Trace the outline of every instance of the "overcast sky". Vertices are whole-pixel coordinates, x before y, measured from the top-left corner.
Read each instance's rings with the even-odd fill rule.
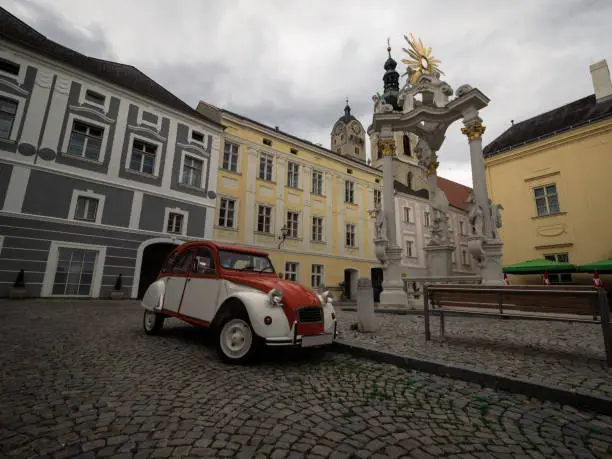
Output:
[[[487,128],[484,140],[485,145],[510,126],[510,120],[517,122],[593,93],[589,65],[607,57],[612,65],[611,0],[519,0],[505,1],[475,0],[387,1],[199,0],[0,0],[0,5],[53,40],[88,55],[134,65],[194,107],[200,99],[329,147],[331,126],[342,113],[347,96],[354,114],[367,129],[372,117],[371,95],[382,90],[383,64],[386,58],[386,39],[390,36],[395,60],[403,58],[404,34],[412,33],[433,49],[434,56],[440,60],[444,78],[454,89],[465,82],[477,87],[491,99],[490,105],[480,113]],[[468,148],[458,122],[451,125],[440,153],[440,175],[471,186]],[[397,69],[402,73],[405,69],[401,62]]]

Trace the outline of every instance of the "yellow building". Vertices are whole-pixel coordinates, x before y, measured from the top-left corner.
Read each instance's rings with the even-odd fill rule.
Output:
[[[355,298],[357,277],[380,278],[377,274],[372,275],[372,267],[380,272],[380,264],[374,255],[373,246],[374,225],[368,213],[374,206],[374,201],[382,197],[382,172],[366,164],[365,132],[360,122],[353,117],[347,104],[345,112],[332,127],[331,140],[333,151],[234,113],[200,102],[197,110],[210,116],[215,115],[226,128],[220,151],[217,191],[217,208],[213,234],[215,240],[268,250],[276,268],[284,277],[315,288],[323,284],[337,297],[341,294],[340,282],[345,282],[345,296]],[[283,228],[286,232],[286,238],[282,239]]]
[[[536,258],[545,258],[581,265],[612,257],[612,178],[612,85],[606,61],[591,65],[594,94],[513,125],[484,149],[488,188],[492,201],[503,205],[503,227],[500,232],[504,245],[503,264],[508,265]],[[590,275],[549,275],[552,282],[589,282]],[[514,282],[538,282],[537,278],[516,278]]]

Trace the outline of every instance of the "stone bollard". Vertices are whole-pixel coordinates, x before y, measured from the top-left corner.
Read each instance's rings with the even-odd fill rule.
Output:
[[[359,325],[359,330],[363,332],[374,332],[379,328],[375,317],[374,306],[373,291],[370,279],[366,278],[359,278],[357,284],[357,309]]]

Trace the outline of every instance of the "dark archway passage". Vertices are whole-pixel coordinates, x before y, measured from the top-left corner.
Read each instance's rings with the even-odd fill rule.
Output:
[[[375,304],[380,302],[380,295],[383,289],[382,287],[383,277],[383,272],[382,268],[371,268],[371,279],[373,291],[374,300]]]
[[[155,243],[157,244],[152,244],[145,248],[143,252],[140,274],[140,279],[138,289],[138,299],[142,299],[147,289],[157,278],[163,264],[167,257],[177,246],[176,244],[168,243]]]

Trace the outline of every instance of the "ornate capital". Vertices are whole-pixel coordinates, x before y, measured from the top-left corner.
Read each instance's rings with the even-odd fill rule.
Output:
[[[395,154],[396,146],[395,148],[395,143],[393,139],[389,139],[385,140],[379,140],[378,143],[378,148],[381,153],[382,156],[392,156]]]
[[[436,159],[432,159],[432,161],[427,165],[426,172],[427,176],[429,176],[435,173],[436,173],[439,163]]]
[[[474,140],[481,139],[486,129],[486,127],[479,121],[477,121],[472,123],[461,129],[461,132],[468,137],[468,140]]]

